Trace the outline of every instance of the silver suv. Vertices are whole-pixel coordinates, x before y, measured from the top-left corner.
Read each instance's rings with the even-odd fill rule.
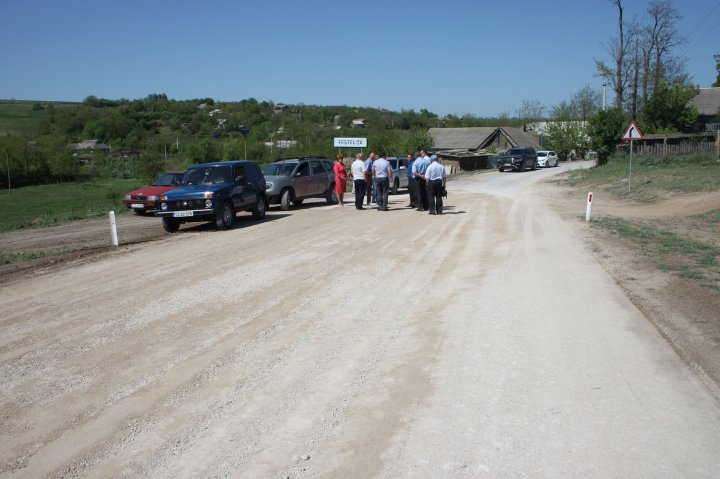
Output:
[[[282,210],[289,210],[292,205],[299,206],[307,198],[325,198],[328,204],[333,204],[337,202],[337,197],[335,191],[335,177],[332,160],[322,157],[299,157],[301,158],[280,159],[266,166],[263,170],[267,186],[266,193],[269,204],[280,204]]]
[[[397,194],[399,188],[408,188],[407,165],[407,158],[401,157],[391,157],[387,159],[393,170],[393,183],[390,187],[390,192],[393,194]]]

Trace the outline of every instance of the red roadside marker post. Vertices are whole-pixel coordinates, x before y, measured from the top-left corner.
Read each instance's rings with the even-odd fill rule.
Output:
[[[628,187],[628,191],[631,191],[632,169],[633,147],[633,141],[643,139],[643,134],[639,129],[634,121],[631,121],[624,134],[622,138],[625,141],[630,141],[630,153],[629,166]]]

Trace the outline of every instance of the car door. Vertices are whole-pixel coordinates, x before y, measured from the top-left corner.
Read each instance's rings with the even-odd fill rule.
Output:
[[[293,185],[295,192],[295,198],[303,198],[312,195],[312,190],[313,192],[310,164],[308,161],[300,161],[293,173]]]
[[[311,160],[310,163],[311,175],[312,195],[318,196],[319,195],[323,195],[327,190],[329,184],[328,177],[329,173],[320,160]],[[334,178],[334,169],[332,172]]]
[[[234,185],[231,194],[234,208],[236,212],[252,207],[255,203],[257,198],[257,186],[253,184],[248,176],[249,172],[245,167],[245,165],[236,165],[234,171]]]
[[[399,162],[398,169],[396,173],[399,177],[399,184],[401,188],[407,188],[408,184],[407,171],[407,158],[399,158]]]

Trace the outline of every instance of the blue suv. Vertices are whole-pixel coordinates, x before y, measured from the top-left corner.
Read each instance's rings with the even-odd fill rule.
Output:
[[[156,216],[161,217],[164,229],[169,232],[177,231],[181,223],[209,221],[214,223],[218,229],[223,230],[231,227],[238,211],[251,211],[254,218],[259,219],[265,216],[267,208],[266,181],[257,163],[250,161],[229,161],[195,165],[187,169],[180,187],[160,196],[160,206]]]

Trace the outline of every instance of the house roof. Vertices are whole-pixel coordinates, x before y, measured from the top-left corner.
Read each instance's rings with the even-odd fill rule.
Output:
[[[85,140],[75,145],[75,149],[79,150],[83,149],[100,150],[110,150],[110,147],[108,145],[101,143],[96,138],[91,140]]]
[[[701,88],[699,94],[689,101],[687,105],[696,107],[700,115],[712,116],[720,114],[720,87],[712,87],[708,88]]]
[[[540,148],[538,138],[536,133],[532,131],[525,131],[521,128],[507,127],[468,127],[466,128],[431,128],[428,133],[433,139],[434,148],[443,150],[450,149],[461,149],[476,150],[485,148],[491,145],[497,136],[501,135],[507,138],[508,142],[514,146],[532,146],[537,149]]]
[[[498,129],[495,127],[468,127],[466,128],[430,128],[428,133],[433,139],[434,147],[440,149],[475,149],[479,148],[481,144]]]
[[[524,146],[528,147],[532,146],[536,149],[541,149],[537,133],[533,131],[525,131],[521,128],[509,127],[500,127],[500,130],[505,133],[505,134],[514,146]]]

